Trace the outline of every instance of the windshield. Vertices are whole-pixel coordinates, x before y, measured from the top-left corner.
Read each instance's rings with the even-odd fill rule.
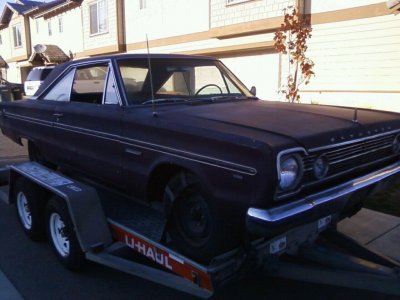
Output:
[[[155,102],[171,101],[175,102],[206,99],[222,99],[248,97],[253,96],[246,88],[223,64],[218,61],[202,59],[184,58],[173,59],[151,58],[151,73],[149,69],[148,59],[137,59],[123,60],[119,61],[119,67],[129,104],[147,104],[152,102],[152,88],[154,95]],[[150,73],[152,74],[152,80],[150,80]]]

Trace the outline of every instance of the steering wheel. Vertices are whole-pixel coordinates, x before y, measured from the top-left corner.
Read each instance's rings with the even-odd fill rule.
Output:
[[[206,88],[211,87],[215,87],[219,90],[220,94],[224,94],[223,93],[222,89],[217,85],[215,84],[207,84],[203,86],[194,94],[197,95],[203,90]]]

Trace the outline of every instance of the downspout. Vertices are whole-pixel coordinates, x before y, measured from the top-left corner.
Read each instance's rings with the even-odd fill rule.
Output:
[[[118,52],[126,52],[127,47],[126,46],[126,41],[125,20],[125,0],[117,0],[116,4],[117,6],[117,28],[118,48]]]
[[[296,0],[296,2],[295,6],[300,15],[304,15],[305,13],[305,1],[307,0]]]
[[[25,38],[26,50],[27,58],[28,60],[32,53],[31,36],[30,25],[30,21],[28,16],[24,16]]]

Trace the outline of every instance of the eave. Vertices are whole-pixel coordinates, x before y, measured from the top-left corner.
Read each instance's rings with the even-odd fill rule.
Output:
[[[400,0],[390,0],[392,1],[387,1],[386,4],[391,13],[395,14],[396,15],[400,13]]]
[[[80,6],[82,1],[83,0],[66,0],[65,2],[50,8],[43,11],[38,12],[32,15],[36,18],[44,17],[42,18],[47,19],[56,16],[67,11]]]

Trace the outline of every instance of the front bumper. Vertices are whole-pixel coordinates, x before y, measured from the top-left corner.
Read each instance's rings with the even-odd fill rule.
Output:
[[[388,182],[392,182],[396,178],[400,176],[400,161],[389,166],[364,176],[360,177],[326,190],[280,206],[268,209],[249,208],[246,215],[247,230],[251,233],[256,235],[269,236],[275,235],[295,227],[328,215],[337,214],[342,214],[352,204],[361,202],[369,193],[385,188]]]

